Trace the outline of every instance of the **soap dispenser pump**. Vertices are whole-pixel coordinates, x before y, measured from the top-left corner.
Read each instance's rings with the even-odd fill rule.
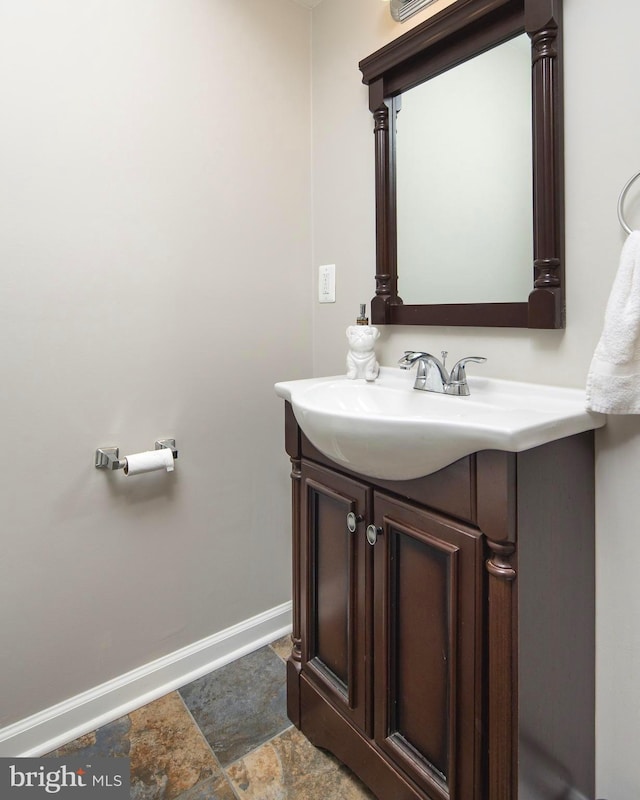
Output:
[[[356,324],[348,327],[346,331],[349,348],[346,361],[347,365],[347,379],[354,379],[363,378],[368,381],[373,381],[379,376],[379,366],[375,354],[375,343],[380,334],[377,328],[369,325],[366,315],[366,304],[360,304],[360,313],[356,320]]]

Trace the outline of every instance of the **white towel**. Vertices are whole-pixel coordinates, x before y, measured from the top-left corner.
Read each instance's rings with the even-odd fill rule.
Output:
[[[628,237],[622,249],[620,263],[606,308],[602,334],[595,350],[588,375],[586,388],[587,408],[594,411],[611,414],[640,414],[640,231],[633,231]]]

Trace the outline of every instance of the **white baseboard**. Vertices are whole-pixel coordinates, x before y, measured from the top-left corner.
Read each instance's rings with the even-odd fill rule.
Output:
[[[16,757],[41,756],[68,742],[124,715],[219,668],[232,661],[289,633],[291,629],[291,603],[288,602],[138,668],[0,730],[0,756]]]

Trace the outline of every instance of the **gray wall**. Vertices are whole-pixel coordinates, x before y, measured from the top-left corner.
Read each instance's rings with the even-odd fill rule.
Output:
[[[0,231],[3,457],[0,581],[0,728],[290,600],[288,463],[283,452],[283,409],[272,388],[275,380],[305,376],[310,371],[310,11],[287,0],[134,0],[0,0]],[[126,477],[93,469],[94,450],[99,446],[120,445],[122,454],[152,449],[156,438],[175,435],[180,452],[175,473]]]

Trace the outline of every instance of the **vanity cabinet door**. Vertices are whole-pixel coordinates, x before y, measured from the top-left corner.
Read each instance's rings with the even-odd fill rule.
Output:
[[[303,601],[302,626],[302,670],[307,677],[342,713],[363,731],[370,732],[370,703],[366,701],[370,690],[370,659],[366,659],[366,649],[370,646],[371,608],[370,600],[372,555],[364,536],[365,520],[369,519],[371,490],[365,485],[304,461],[301,470],[302,485],[301,502],[302,525],[301,594]]]
[[[481,800],[482,672],[482,602],[483,546],[480,531],[382,494],[374,494],[375,521],[379,536],[373,547],[375,564],[374,621],[374,732],[376,744],[434,800]]]

